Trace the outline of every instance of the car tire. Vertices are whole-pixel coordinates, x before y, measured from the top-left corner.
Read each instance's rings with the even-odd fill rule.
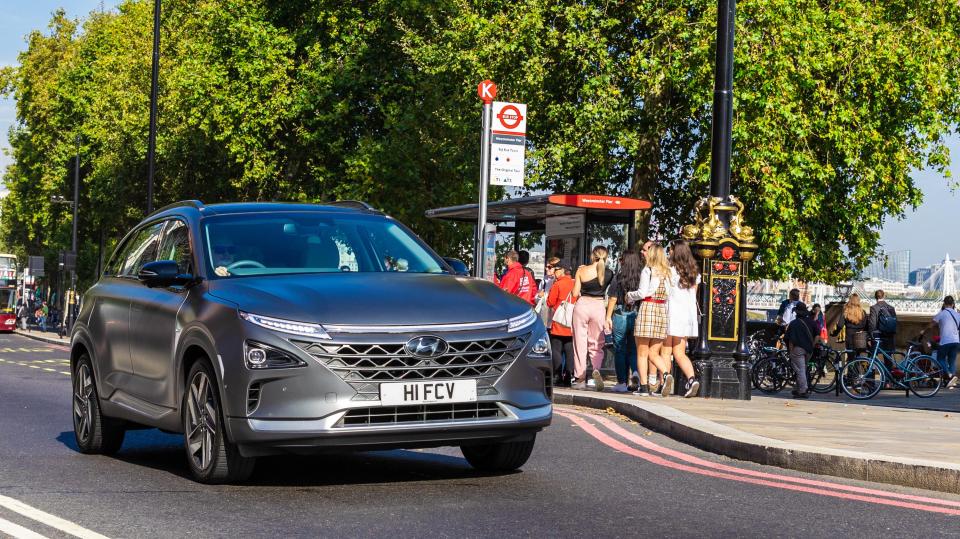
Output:
[[[531,456],[536,441],[535,436],[530,440],[518,442],[506,442],[476,445],[461,445],[461,450],[464,456],[474,469],[486,472],[509,472],[521,468]]]
[[[249,478],[255,465],[255,458],[243,457],[236,446],[227,440],[224,424],[224,416],[215,375],[208,361],[200,360],[193,365],[188,374],[181,407],[181,417],[184,434],[184,444],[189,468],[194,479],[201,483],[212,484],[241,482]]]
[[[75,364],[71,377],[73,392],[73,402],[72,411],[75,439],[80,453],[110,455],[114,454],[121,448],[125,434],[124,421],[104,416],[101,411],[93,368],[89,355],[83,353]]]

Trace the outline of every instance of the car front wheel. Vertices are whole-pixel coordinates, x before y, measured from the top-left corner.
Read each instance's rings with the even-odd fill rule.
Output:
[[[191,473],[197,481],[210,484],[245,481],[251,475],[255,462],[254,458],[243,457],[235,446],[226,439],[221,403],[215,377],[209,363],[201,360],[194,364],[188,375],[181,410],[185,448]]]
[[[535,435],[531,440],[518,442],[506,442],[476,445],[464,445],[460,447],[465,458],[475,469],[486,472],[507,472],[517,470],[525,464],[532,453],[535,443]]]

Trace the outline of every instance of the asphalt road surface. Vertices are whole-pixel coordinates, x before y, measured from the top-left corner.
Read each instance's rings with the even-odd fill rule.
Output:
[[[455,448],[261,459],[250,483],[240,486],[205,486],[189,480],[180,437],[153,430],[129,431],[121,453],[114,457],[87,456],[76,452],[70,413],[70,384],[67,350],[11,334],[0,338],[0,537],[238,537],[449,537],[536,536],[540,537],[735,536],[794,537],[960,536],[960,496],[810,475],[731,460],[679,444],[620,417],[578,408],[558,407],[553,426],[541,433],[533,456],[522,472],[504,475],[483,475],[472,470]]]

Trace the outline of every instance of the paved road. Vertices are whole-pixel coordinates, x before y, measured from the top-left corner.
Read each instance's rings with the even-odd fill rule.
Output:
[[[250,483],[242,486],[205,486],[189,481],[179,437],[149,430],[131,432],[117,457],[84,456],[75,451],[70,416],[70,384],[65,365],[66,351],[18,336],[0,336],[0,487],[0,535],[64,537],[273,537],[396,537],[563,536],[798,536],[957,535],[960,521],[960,497],[797,473],[733,461],[678,444],[625,419],[581,409],[559,407],[554,425],[541,434],[535,453],[522,473],[488,476],[474,472],[454,449],[262,459]]]

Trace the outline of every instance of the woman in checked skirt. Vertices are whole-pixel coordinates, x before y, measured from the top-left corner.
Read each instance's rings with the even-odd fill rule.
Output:
[[[642,301],[635,324],[635,332],[638,368],[641,384],[635,394],[642,396],[649,396],[648,375],[648,361],[653,362],[657,369],[667,374],[669,365],[665,365],[661,353],[661,348],[667,333],[668,326],[667,307],[667,291],[671,274],[662,245],[654,243],[647,250],[647,266],[643,269],[638,290],[627,293],[627,302]],[[669,376],[665,375],[662,386],[667,389]]]

